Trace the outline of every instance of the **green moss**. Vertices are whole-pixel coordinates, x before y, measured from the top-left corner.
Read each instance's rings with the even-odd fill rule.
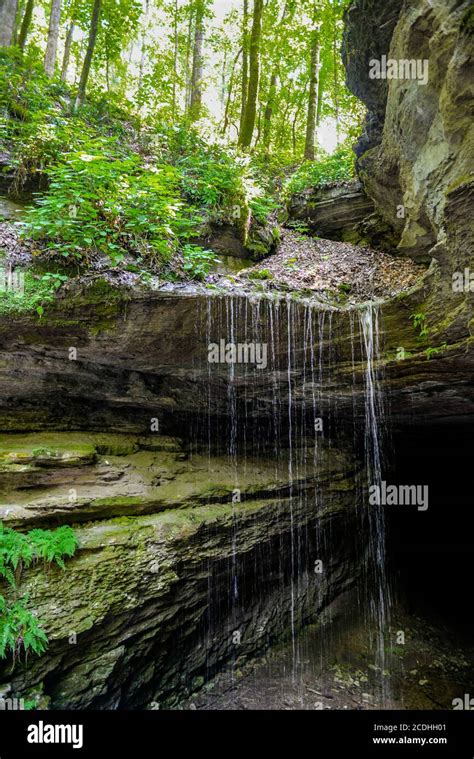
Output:
[[[260,269],[262,270],[253,271],[249,272],[248,277],[255,280],[269,280],[273,279],[273,275],[269,269]]]
[[[455,180],[449,184],[446,190],[446,195],[453,193],[457,188],[465,184],[468,184],[474,182],[474,175],[472,172],[469,174],[465,174],[460,176]]]
[[[95,446],[88,438],[77,433],[53,433],[18,434],[4,435],[0,443],[0,461],[4,464],[13,464],[33,462],[42,464],[50,462],[57,465],[66,464],[72,466],[92,462],[95,457]]]
[[[140,447],[136,436],[132,436],[108,433],[93,435],[91,438],[98,454],[101,455],[120,456],[133,454],[138,451]]]
[[[118,507],[137,506],[142,505],[146,502],[146,498],[142,496],[116,496],[112,497],[108,497],[95,499],[93,502],[94,506],[114,507]]]

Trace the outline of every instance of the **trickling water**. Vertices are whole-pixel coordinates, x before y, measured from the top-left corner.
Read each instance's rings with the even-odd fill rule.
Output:
[[[368,486],[380,487],[383,479],[380,431],[383,414],[383,397],[377,382],[376,363],[379,356],[379,309],[370,303],[359,313],[365,356],[365,455]],[[371,596],[371,612],[376,622],[377,649],[377,665],[381,669],[382,699],[383,703],[388,702],[389,694],[384,673],[386,665],[385,656],[385,637],[389,624],[390,598],[386,574],[385,531],[385,517],[383,505],[376,504],[368,507],[368,515],[371,570],[374,576],[370,584]]]
[[[371,630],[376,640],[376,665],[380,668],[382,697],[386,701],[384,637],[388,628],[390,603],[385,567],[385,529],[383,507],[368,507],[367,502],[368,487],[382,482],[381,425],[384,411],[377,372],[379,352],[379,310],[371,303],[353,313],[318,309],[314,304],[264,296],[252,299],[236,296],[211,296],[206,300],[205,333],[206,347],[212,343],[267,345],[267,362],[265,369],[251,363],[207,364],[207,417],[203,422],[203,438],[207,439],[210,471],[213,457],[224,429],[235,491],[239,492],[241,474],[247,470],[247,459],[274,456],[275,481],[281,477],[283,465],[287,469],[288,495],[282,501],[289,510],[289,569],[285,571],[285,545],[278,557],[280,583],[289,587],[289,629],[291,633],[294,676],[298,666],[298,632],[303,623],[298,602],[308,581],[315,581],[311,563],[315,555],[308,556],[306,526],[299,524],[297,515],[304,513],[305,499],[312,497],[315,514],[325,507],[320,489],[321,439],[330,444],[342,434],[345,445],[349,415],[354,419],[352,442],[357,455],[360,399],[363,400],[362,427],[366,478],[362,488],[363,498],[360,518],[368,533],[367,582]],[[231,556],[229,606],[230,616],[237,626],[241,604],[239,582],[244,580],[239,562],[239,498],[232,502]],[[338,545],[323,546],[320,528],[316,527],[316,558],[324,548],[337,558]],[[212,395],[217,392],[221,394],[225,383],[226,410],[223,415]],[[311,492],[300,484],[309,477],[315,485]],[[255,593],[257,594],[260,568],[255,566]],[[313,472],[307,473],[309,460]]]

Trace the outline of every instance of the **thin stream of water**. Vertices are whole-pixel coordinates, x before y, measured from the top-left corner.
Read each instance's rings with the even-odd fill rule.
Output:
[[[236,492],[239,488],[241,473],[246,471],[247,458],[274,457],[275,478],[281,477],[282,465],[287,467],[288,504],[290,520],[289,563],[290,604],[288,625],[291,635],[295,676],[298,662],[298,633],[304,620],[297,618],[297,598],[303,591],[311,571],[303,546],[307,543],[304,529],[298,522],[302,500],[309,496],[300,483],[308,473],[308,462],[311,458],[315,512],[321,508],[318,480],[320,461],[320,439],[336,439],[346,425],[347,407],[344,403],[348,394],[353,422],[353,446],[357,454],[357,439],[363,438],[365,478],[361,488],[360,518],[367,532],[367,557],[368,623],[375,642],[376,666],[380,668],[382,699],[389,699],[383,674],[386,666],[384,651],[389,622],[390,601],[385,564],[385,525],[383,507],[369,507],[367,501],[368,487],[382,482],[382,438],[384,410],[377,372],[380,337],[378,308],[370,303],[356,311],[336,312],[319,309],[310,303],[298,303],[289,298],[284,299],[263,297],[250,300],[239,296],[211,296],[207,302],[205,320],[205,338],[208,343],[266,345],[267,364],[264,368],[248,362],[242,364],[231,362],[225,367],[208,364],[207,371],[209,385],[207,395],[208,418],[204,422],[211,468],[212,451],[223,428],[227,431],[227,449]],[[238,619],[240,557],[238,553],[239,503],[237,499],[232,510],[232,578],[229,603],[232,618]],[[216,374],[226,385],[227,407],[226,419],[215,420],[211,386],[216,387]],[[349,376],[352,386],[341,389],[341,338],[349,342],[345,382]],[[332,545],[329,551],[337,553],[337,546]],[[358,414],[362,398],[363,410]],[[260,413],[265,423],[259,423]]]

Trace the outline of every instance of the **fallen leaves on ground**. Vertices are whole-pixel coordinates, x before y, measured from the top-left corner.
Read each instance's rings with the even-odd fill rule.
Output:
[[[354,245],[349,243],[309,237],[290,230],[285,230],[277,253],[254,266],[240,273],[240,278],[263,281],[270,289],[297,290],[307,290],[313,292],[328,292],[346,299],[348,303],[360,302],[375,298],[392,297],[414,285],[426,270],[425,266],[416,263],[411,259],[393,255],[367,247]]]

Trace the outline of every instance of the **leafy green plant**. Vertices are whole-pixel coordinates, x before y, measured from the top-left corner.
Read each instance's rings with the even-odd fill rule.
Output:
[[[47,272],[41,275],[28,271],[24,273],[24,285],[23,289],[18,289],[4,290],[0,291],[0,314],[6,315],[31,311],[36,311],[40,317],[43,315],[45,305],[54,301],[56,290],[69,279],[63,274]]]
[[[339,290],[341,294],[349,294],[352,290],[352,286],[350,283],[342,282],[338,285],[338,290]]]
[[[187,238],[193,230],[193,222],[183,211],[178,186],[179,177],[175,168],[166,164],[144,168],[137,156],[122,157],[114,141],[101,139],[88,145],[88,152],[68,153],[59,164],[48,170],[50,181],[49,192],[38,200],[38,204],[29,210],[24,225],[24,234],[34,239],[42,240],[47,250],[52,254],[85,262],[95,254],[107,255],[115,266],[129,254],[147,259],[149,263],[167,262],[178,247],[180,238]]]
[[[430,332],[430,331],[427,325],[426,316],[425,312],[417,312],[410,315],[410,319],[412,319],[414,329],[418,332],[418,339],[422,340],[426,339]]]
[[[284,193],[287,198],[309,189],[321,187],[327,184],[351,181],[355,175],[355,155],[350,145],[344,145],[331,155],[329,155],[319,160],[306,162],[300,166],[285,184]]]
[[[183,269],[194,279],[203,281],[209,273],[213,265],[218,262],[214,252],[191,244],[186,244],[183,248]]]
[[[287,222],[286,226],[291,229],[298,233],[299,235],[303,236],[309,234],[309,228],[308,223],[296,220],[291,220]]]
[[[427,360],[429,360],[434,356],[447,349],[448,345],[445,341],[443,344],[437,347],[428,347],[425,351],[425,355],[426,353]]]
[[[204,211],[207,220],[216,221],[235,221],[236,209],[241,209],[242,216],[247,205],[246,193],[244,185],[245,169],[244,165],[228,151],[214,145],[208,146],[204,144],[202,140],[196,139],[191,146],[188,141],[186,145],[186,152],[178,156],[175,163],[180,175],[180,184],[183,197],[197,209]]]
[[[250,199],[249,206],[253,217],[258,223],[264,224],[268,218],[278,207],[277,201],[273,198],[267,195],[258,196],[258,195]]]
[[[65,558],[73,555],[77,547],[77,540],[72,529],[66,526],[51,530],[35,529],[25,534],[6,528],[0,522],[0,576],[10,587],[13,592],[13,599],[8,599],[0,594],[0,658],[5,658],[10,651],[14,660],[24,651],[27,655],[30,650],[37,654],[43,653],[46,649],[48,641],[47,635],[41,627],[34,613],[27,608],[28,596],[19,594],[22,569],[41,560],[47,565],[54,563],[65,569]]]
[[[20,655],[22,649],[27,654],[30,650],[39,655],[46,650],[48,639],[46,633],[42,629],[33,613],[26,608],[25,604],[28,600],[26,596],[9,604],[0,594],[0,658],[5,658],[8,652],[12,653],[14,661]]]

